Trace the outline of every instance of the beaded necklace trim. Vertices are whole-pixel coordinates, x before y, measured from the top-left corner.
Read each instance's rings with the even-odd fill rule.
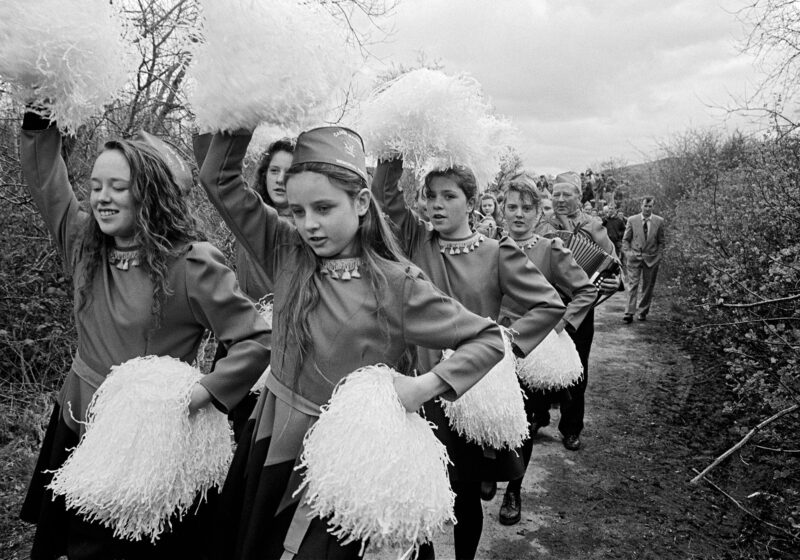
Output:
[[[141,254],[139,245],[134,247],[118,248],[115,247],[108,250],[108,263],[120,270],[128,270],[132,266],[136,267],[140,265]]]
[[[440,252],[443,254],[457,255],[458,254],[465,254],[475,250],[485,239],[485,235],[478,233],[476,233],[466,239],[462,240],[447,240],[439,238],[438,241],[440,248]]]
[[[520,248],[525,249],[533,248],[537,244],[542,237],[536,234],[535,234],[531,237],[526,239],[520,240],[515,240],[515,242]]]
[[[347,259],[322,259],[320,266],[321,275],[330,277],[332,279],[347,281],[353,278],[361,278],[358,268],[365,262],[360,258],[351,258]]]

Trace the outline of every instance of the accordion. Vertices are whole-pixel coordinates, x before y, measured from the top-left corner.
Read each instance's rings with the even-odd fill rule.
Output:
[[[618,259],[604,251],[600,246],[593,242],[588,235],[578,231],[574,233],[567,231],[557,231],[546,234],[546,238],[560,238],[571,252],[578,265],[586,272],[593,284],[597,286],[605,279],[620,273],[620,264]]]

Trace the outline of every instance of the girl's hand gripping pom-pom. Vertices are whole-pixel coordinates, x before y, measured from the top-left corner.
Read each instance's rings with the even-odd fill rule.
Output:
[[[322,121],[325,115],[339,105],[352,77],[362,64],[361,56],[342,22],[330,14],[321,3],[297,0],[200,0],[204,17],[203,40],[194,45],[191,64],[187,72],[187,98],[195,113],[198,128],[207,132],[253,129],[262,122],[295,132]]]
[[[121,92],[138,68],[139,58],[130,44],[124,41],[124,25],[115,5],[105,0],[3,0],[0,4],[0,80],[8,83],[11,96],[19,102],[38,108],[38,112],[56,122],[62,130],[72,134],[92,116],[97,114]]]
[[[526,357],[518,361],[518,374],[523,383],[531,389],[545,391],[566,388],[579,382],[584,371],[578,353],[572,340],[564,330],[559,333],[551,331],[543,341]]]
[[[509,335],[505,331],[503,335],[505,350],[504,358],[496,365],[474,386],[458,399],[452,402],[440,400],[451,427],[468,440],[485,447],[515,449],[520,446],[528,436],[528,422],[524,407],[523,393],[516,375],[516,363]],[[444,352],[444,359],[450,356],[450,350]]]
[[[150,539],[154,543],[175,517],[185,515],[213,487],[220,487],[224,481],[232,455],[232,433],[225,415],[212,407],[203,407],[190,417],[190,403],[202,374],[191,366],[172,357],[147,356],[133,359],[114,367],[93,397],[87,410],[86,430],[78,445],[60,469],[55,472],[49,488],[57,495],[64,496],[67,508],[74,510],[89,520],[113,529],[115,537],[132,540]]]
[[[399,400],[393,379],[400,374],[384,365],[363,367],[350,374],[338,385],[314,426],[306,434],[301,462],[304,479],[300,490],[315,515],[328,520],[330,533],[347,542],[360,540],[371,547],[396,546],[407,548],[429,540],[448,522],[453,521],[454,495],[450,488],[447,472],[448,458],[446,449],[433,434],[431,425],[414,412],[407,412]]]

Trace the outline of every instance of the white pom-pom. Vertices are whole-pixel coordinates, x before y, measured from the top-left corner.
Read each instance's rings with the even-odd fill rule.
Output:
[[[268,294],[259,299],[255,306],[260,315],[265,321],[271,329],[273,320],[273,307],[272,294]],[[256,382],[251,388],[250,393],[260,394],[266,386],[266,382],[271,370],[269,364],[265,370]]]
[[[583,373],[583,369],[579,355],[572,340],[566,332],[556,333],[554,329],[547,336],[534,350],[523,359],[518,361],[518,375],[526,386],[534,390],[550,390],[566,388],[579,382]]]
[[[114,367],[94,395],[87,410],[87,426],[79,444],[66,461],[55,473],[49,488],[57,495],[64,495],[67,507],[76,510],[89,520],[113,529],[116,537],[132,540],[150,539],[153,543],[170,524],[173,516],[181,517],[189,512],[198,495],[204,500],[208,489],[223,484],[232,456],[232,434],[226,416],[209,405],[190,418],[188,405],[192,387],[202,376],[198,370],[174,358],[148,356],[133,359]]]
[[[479,189],[483,189],[500,170],[501,157],[514,140],[514,129],[507,120],[497,117],[482,92],[479,82],[468,75],[449,76],[440,71],[423,68],[408,72],[385,84],[360,106],[357,129],[363,136],[367,150],[375,157],[388,158],[401,154],[406,164],[414,168],[419,177],[433,170],[445,169],[457,164],[467,166],[475,174]]]
[[[124,26],[108,0],[4,0],[0,5],[0,79],[9,83],[12,96],[21,103],[32,102],[67,132],[73,132],[91,116],[101,111],[104,105],[112,101],[136,71],[138,60],[130,46],[123,41]]]
[[[441,399],[442,406],[452,428],[469,441],[474,442],[484,447],[517,449],[528,436],[528,422],[524,407],[524,395],[517,379],[515,359],[508,334],[503,332],[505,355],[481,380],[457,400],[452,402]],[[443,353],[445,359],[453,352],[448,350]]]
[[[413,546],[428,540],[449,521],[453,521],[454,496],[447,475],[448,456],[445,448],[433,434],[431,425],[417,414],[407,412],[398,399],[392,379],[399,374],[384,364],[362,368],[350,374],[337,387],[318,420],[306,435],[301,460],[305,469],[302,487],[306,489],[306,500],[315,514],[328,520],[330,533],[348,542],[360,539],[374,546]]]
[[[317,124],[340,100],[336,98],[348,87],[351,78],[361,64],[360,54],[352,44],[343,25],[318,3],[298,0],[201,0],[204,18],[203,30],[204,40],[195,46],[187,76],[188,87],[187,98],[195,113],[198,126],[205,131],[231,131],[242,128],[252,128],[263,122],[287,129],[301,129],[312,123]]]

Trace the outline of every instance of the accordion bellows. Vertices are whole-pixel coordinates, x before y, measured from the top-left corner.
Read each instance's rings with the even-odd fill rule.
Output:
[[[598,285],[605,278],[619,272],[619,261],[590,239],[587,235],[565,231],[558,231],[546,234],[546,238],[559,238],[572,253],[573,257],[577,263],[586,273],[593,284]]]
[[[557,333],[553,329],[539,345],[524,358],[518,361],[518,374],[523,383],[532,390],[553,390],[565,388],[580,382],[583,370],[579,355],[572,340],[566,332]]]
[[[336,387],[328,404],[324,406],[318,420],[306,434],[301,458],[304,480],[298,492],[305,490],[305,500],[315,515],[328,520],[329,532],[347,543],[356,540],[368,541],[369,547],[394,546],[415,547],[443,529],[444,523],[453,521],[454,495],[450,487],[447,471],[449,460],[446,449],[434,435],[431,425],[416,413],[407,412],[397,397],[393,379],[400,374],[384,364],[362,367],[350,374]]]
[[[469,441],[485,447],[500,449],[517,449],[528,436],[528,423],[523,400],[524,396],[516,374],[516,362],[508,335],[504,331],[503,335],[505,350],[504,357],[477,383],[456,401],[451,402],[440,399],[445,414],[451,427]],[[444,354],[445,359],[453,352],[448,350]]]
[[[78,445],[65,462],[55,473],[49,487],[56,495],[64,495],[67,508],[73,509],[86,518],[113,529],[115,537],[131,540],[149,539],[154,543],[174,519],[190,514],[198,499],[203,500],[208,489],[222,486],[232,457],[232,434],[226,415],[209,405],[190,417],[188,407],[192,386],[203,376],[197,369],[172,357],[147,356],[133,359],[114,367],[94,395],[87,410],[86,430]]]

